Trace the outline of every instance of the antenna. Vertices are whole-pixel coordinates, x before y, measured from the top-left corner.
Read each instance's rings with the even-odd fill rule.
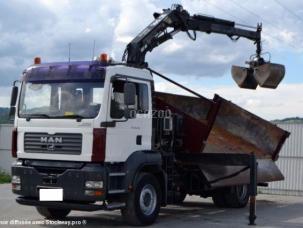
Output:
[[[95,52],[95,46],[96,42],[97,41],[93,40],[93,44],[92,55],[92,62],[94,60]]]
[[[68,55],[69,57],[68,58],[70,64],[71,56],[70,58],[71,54],[71,43],[68,43]]]

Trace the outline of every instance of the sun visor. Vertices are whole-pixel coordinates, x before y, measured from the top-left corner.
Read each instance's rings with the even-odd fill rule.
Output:
[[[101,67],[92,66],[88,64],[76,64],[72,65],[66,64],[61,64],[59,65],[43,65],[36,67],[32,67],[27,70],[24,74],[23,79],[25,81],[31,82],[50,81],[83,81],[81,80],[89,81],[93,80],[100,81],[100,80],[104,81],[105,75],[105,68]]]

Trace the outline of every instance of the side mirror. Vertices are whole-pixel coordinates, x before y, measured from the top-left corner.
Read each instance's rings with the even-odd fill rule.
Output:
[[[127,106],[135,105],[136,101],[135,96],[136,98],[136,87],[134,83],[128,83],[128,82],[124,84],[124,104]]]
[[[10,104],[11,108],[12,106],[16,106],[16,104],[18,93],[18,88],[17,86],[13,86],[12,88],[11,95],[11,99]]]
[[[18,87],[14,85],[12,88],[11,95],[10,108],[9,115],[9,119],[12,120],[13,120],[16,112],[16,104],[18,93]]]

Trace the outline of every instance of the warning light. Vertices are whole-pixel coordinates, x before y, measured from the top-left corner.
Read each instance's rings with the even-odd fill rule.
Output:
[[[41,58],[39,57],[35,57],[34,60],[34,64],[41,64]]]
[[[108,62],[108,55],[106,53],[102,53],[100,56],[100,61],[103,62]]]

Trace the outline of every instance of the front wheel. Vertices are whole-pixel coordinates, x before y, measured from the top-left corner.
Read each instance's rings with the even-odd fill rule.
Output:
[[[36,207],[37,210],[39,214],[48,219],[62,219],[66,217],[70,212],[72,210],[68,209],[58,209],[43,207]]]
[[[143,173],[138,178],[134,187],[134,191],[129,194],[127,199],[126,206],[122,211],[122,215],[124,219],[128,224],[133,225],[150,225],[155,221],[158,216],[160,208],[161,196],[161,192],[159,184],[157,180],[153,175],[149,174]]]

